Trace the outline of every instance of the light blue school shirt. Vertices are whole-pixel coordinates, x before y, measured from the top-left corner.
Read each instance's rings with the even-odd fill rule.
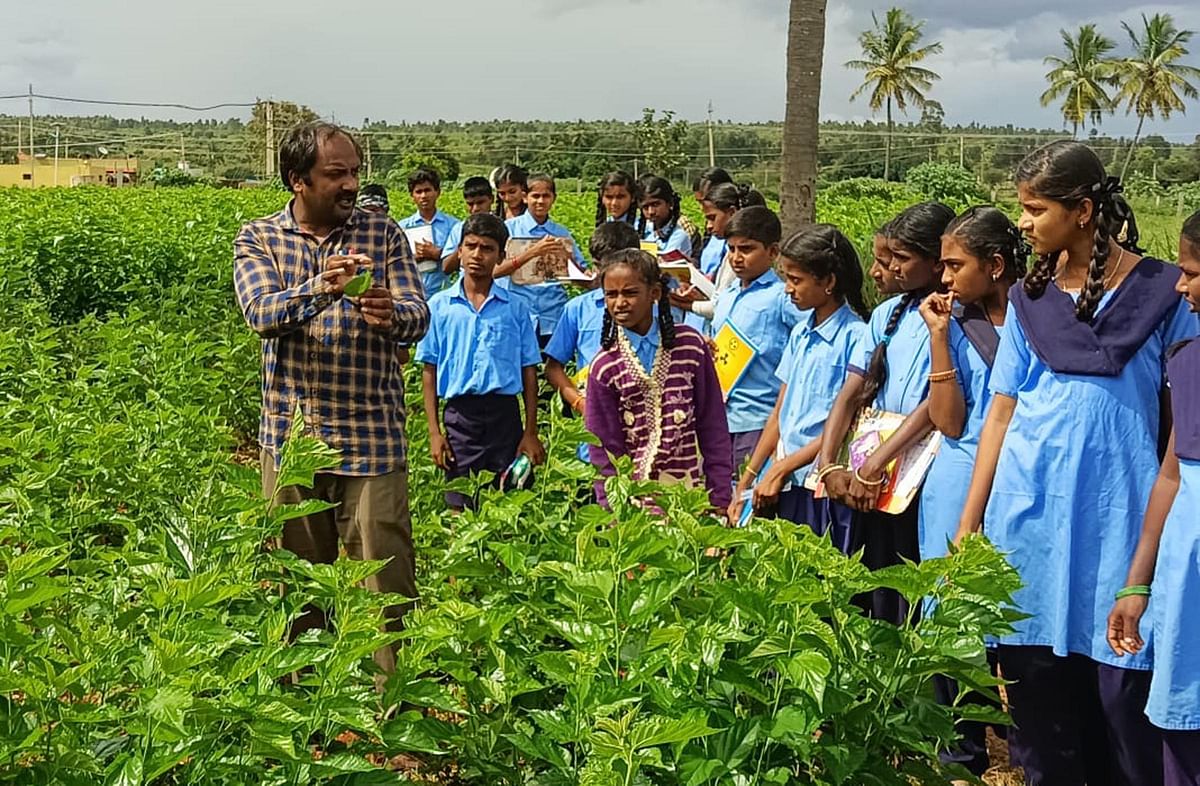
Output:
[[[417,362],[437,365],[437,392],[440,399],[452,399],[460,396],[492,394],[517,395],[523,391],[523,368],[540,364],[541,356],[528,308],[505,289],[494,285],[478,312],[467,298],[461,278],[455,285],[438,293],[429,301],[430,325],[426,336],[419,342],[416,352]]]
[[[1106,623],[1115,592],[1123,587],[1158,466],[1159,395],[1165,375],[1165,351],[1171,344],[1197,335],[1196,319],[1182,300],[1115,377],[1058,374],[1046,366],[1033,350],[1011,303],[989,383],[992,393],[1016,397],[1017,403],[999,457],[984,522],[986,534],[1020,574],[1024,585],[1014,596],[1018,607],[1031,617],[1014,623],[1015,633],[999,638],[1000,644],[1048,646],[1061,658],[1073,652],[1118,668],[1151,669],[1150,625],[1141,626],[1148,646],[1136,656],[1115,657],[1106,640]],[[1099,308],[1106,308],[1113,293],[1108,291]]]
[[[896,330],[888,342],[886,358],[888,371],[885,382],[876,397],[875,408],[907,416],[921,404],[928,395],[928,375],[931,367],[928,329],[918,310],[921,299],[915,297],[901,317]],[[865,376],[875,349],[884,339],[885,329],[894,309],[900,304],[903,294],[886,301],[875,308],[869,321],[869,339],[861,343],[859,354],[852,364],[852,370]]]
[[[1200,462],[1180,458],[1179,462],[1180,484],[1162,532],[1153,582],[1150,605],[1140,627],[1144,633],[1149,618],[1154,638],[1154,670],[1145,712],[1152,723],[1159,728],[1183,731],[1200,730],[1200,659],[1196,654],[1196,644],[1200,639],[1200,615],[1197,611],[1197,600],[1200,596],[1200,519],[1196,516],[1200,506]],[[1173,395],[1198,395],[1196,390],[1174,390]]]
[[[843,386],[852,360],[858,351],[858,345],[867,338],[867,325],[848,305],[844,304],[819,325],[814,325],[815,314],[808,312],[792,330],[776,372],[777,379],[786,386],[779,417],[781,451],[785,456],[796,452],[821,436],[828,414]],[[811,469],[811,463],[796,470],[792,478],[793,484],[800,484]]]
[[[727,241],[723,238],[712,236],[705,245],[700,255],[700,269],[709,279],[714,279],[727,251]]]
[[[670,234],[664,238],[648,221],[643,234],[643,239],[648,241],[652,240],[656,242],[660,256],[676,250],[690,258],[692,254],[692,245],[690,235],[677,222]]]
[[[569,300],[563,310],[551,339],[545,349],[545,354],[561,363],[565,366],[573,360],[578,371],[588,366],[601,348],[601,337],[606,306],[603,289],[596,289],[579,295]]]
[[[948,543],[956,533],[969,488],[978,446],[991,396],[989,388],[991,368],[966,336],[958,322],[951,319],[949,333],[950,355],[966,405],[966,418],[961,436],[957,439],[944,438],[928,473],[921,493],[918,524],[920,557],[924,560],[946,556]],[[998,330],[1002,335],[1005,328],[999,326]]]
[[[630,343],[643,368],[648,375],[652,373],[654,363],[661,341],[660,331],[657,319],[651,321],[650,330],[643,336],[627,328],[622,328],[625,336]]]
[[[527,305],[537,322],[537,332],[543,336],[552,336],[568,298],[564,287],[557,281],[533,285],[513,285],[509,276],[497,280]],[[582,269],[588,268],[579,247],[568,229],[548,218],[544,223],[538,224],[529,211],[505,222],[511,238],[539,238],[548,236],[568,238],[573,241],[575,263]]]
[[[800,322],[802,314],[792,303],[785,290],[785,286],[774,271],[770,269],[746,285],[739,281],[719,294],[715,305],[711,331],[714,337],[728,320],[758,351],[730,392],[725,402],[730,434],[738,434],[762,429],[774,408],[780,388],[780,382],[775,375],[780,363],[792,329]]]
[[[459,220],[451,229],[444,244],[442,245],[441,258],[443,261],[458,250],[462,241],[462,229],[465,222]]]
[[[439,248],[443,248],[452,231],[461,226],[461,221],[437,209],[432,220],[428,222],[424,220],[419,211],[401,220],[399,224],[402,229],[412,229],[427,224],[432,227],[432,243]],[[447,277],[438,261],[428,260],[420,260],[418,264],[427,299],[446,287]]]

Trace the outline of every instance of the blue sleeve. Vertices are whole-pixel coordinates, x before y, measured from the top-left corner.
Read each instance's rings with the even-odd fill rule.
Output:
[[[808,315],[808,311],[802,312],[793,304],[785,289],[781,287],[779,295],[778,308],[781,322],[791,331],[801,320],[802,315]]]
[[[991,374],[989,388],[992,393],[1014,397],[1027,378],[1030,367],[1031,355],[1027,340],[1012,303],[1007,308],[1005,321]]]
[[[431,315],[428,330],[425,335],[417,344],[415,355],[417,362],[435,365],[440,365],[441,351],[442,353],[440,331],[442,312],[440,305],[440,299],[434,299],[430,304]]]
[[[1200,324],[1196,314],[1191,311],[1186,301],[1181,298],[1175,312],[1167,317],[1165,321],[1164,347],[1169,347],[1176,343],[1193,338],[1200,332]]]
[[[949,344],[950,355],[953,366],[957,373],[957,382],[963,395],[968,415],[972,407],[975,397],[972,385],[974,359],[972,355],[973,349],[969,339],[956,320],[951,319],[950,323]]]
[[[671,251],[678,251],[684,255],[691,256],[691,239],[687,232],[681,227],[677,226],[676,227],[666,242],[665,247],[659,251],[664,254]]]
[[[442,259],[445,259],[457,251],[461,243],[463,222],[458,222],[451,229],[446,242],[442,250]]]
[[[542,360],[541,352],[537,337],[531,312],[523,303],[517,303],[518,338],[522,368],[538,365]]]
[[[575,354],[578,343],[579,330],[578,325],[578,310],[575,306],[576,300],[571,300],[564,308],[551,338],[545,349],[546,355],[564,365],[568,364]]]
[[[796,358],[796,350],[799,339],[795,330],[793,330],[785,346],[779,363],[775,371],[775,378],[787,385],[790,378]]]
[[[883,328],[880,319],[880,315],[886,313],[890,315],[889,300],[872,311],[870,322],[863,326],[861,337],[856,343],[856,349],[850,360],[850,367],[864,373],[869,367],[871,357],[882,336]]]

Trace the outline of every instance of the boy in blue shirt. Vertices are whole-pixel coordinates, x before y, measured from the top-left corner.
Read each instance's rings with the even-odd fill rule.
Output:
[[[569,240],[575,265],[586,271],[586,263],[569,230],[551,219],[550,212],[556,199],[556,186],[553,178],[543,173],[528,176],[527,209],[524,214],[505,221],[511,238],[536,238],[539,242],[532,244],[529,248],[498,266],[495,274],[497,279],[503,279],[501,286],[510,288],[513,294],[527,304],[537,321],[538,341],[543,348],[552,336],[567,299],[566,291],[560,282],[553,281],[537,284],[514,284],[507,278],[517,269],[546,254],[562,253],[564,249],[563,239]]]
[[[473,176],[466,179],[463,184],[463,194],[469,216],[492,211],[493,189],[487,178],[479,176]],[[462,237],[462,222],[458,222],[452,229],[445,244],[442,248],[441,257],[443,273],[449,277],[460,268],[459,249]]]
[[[433,462],[451,479],[483,471],[495,472],[497,479],[519,454],[525,454],[536,466],[545,460],[545,451],[537,435],[537,366],[541,358],[529,310],[505,289],[494,285],[493,274],[503,257],[508,234],[500,219],[490,214],[476,214],[465,221],[460,253],[463,273],[458,283],[430,298],[430,330],[417,346],[416,360],[423,364],[422,387]],[[447,505],[457,513],[473,502],[457,492],[446,493]],[[445,401],[442,431],[438,417],[438,399]],[[521,395],[524,403],[524,423],[516,396]]]
[[[738,378],[725,393],[727,418],[733,445],[733,466],[736,480],[743,460],[752,454],[777,400],[781,384],[775,373],[780,363],[792,329],[799,321],[801,313],[791,302],[784,284],[772,268],[779,254],[782,232],[779,218],[766,207],[753,206],[737,211],[726,226],[729,265],[739,280],[718,294],[711,326],[713,337],[718,339],[728,322],[755,351]]]
[[[565,403],[578,413],[583,414],[585,401],[583,392],[572,377],[567,375],[565,366],[574,360],[577,377],[586,378],[586,369],[600,349],[605,302],[603,291],[598,287],[573,298],[566,304],[551,339],[544,350],[546,358],[545,374],[548,382],[559,392]],[[639,236],[633,226],[622,221],[606,222],[597,227],[589,242],[589,256],[600,266],[605,258],[619,250],[640,248]],[[581,457],[586,460],[586,450]]]
[[[440,211],[437,206],[441,183],[439,173],[430,168],[420,167],[407,178],[410,195],[417,207],[417,212],[398,222],[401,228],[407,230],[426,225],[431,226],[432,242],[422,242],[415,244],[413,251],[425,290],[427,300],[443,289],[448,281],[442,269],[442,250],[458,220]]]

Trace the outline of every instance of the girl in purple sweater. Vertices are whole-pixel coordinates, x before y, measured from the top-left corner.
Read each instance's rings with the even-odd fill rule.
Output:
[[[602,331],[602,349],[592,362],[587,389],[585,424],[601,443],[590,447],[590,458],[606,476],[614,473],[610,456],[631,456],[636,478],[682,483],[708,489],[712,506],[723,511],[731,502],[731,447],[723,399],[713,362],[705,339],[691,327],[674,325],[666,282],[653,255],[633,248],[609,257],[600,277],[606,308]],[[597,491],[602,505],[605,501],[602,488]]]

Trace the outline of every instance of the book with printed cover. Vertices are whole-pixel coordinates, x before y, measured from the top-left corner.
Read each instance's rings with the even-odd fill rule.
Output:
[[[716,348],[714,360],[720,385],[726,400],[758,353],[757,347],[731,322],[727,320],[714,336],[714,343]]]
[[[512,272],[511,278],[512,283],[518,285],[535,285],[567,278],[571,276],[572,268],[580,272],[577,266],[572,264],[575,246],[572,238],[562,237],[554,237],[559,243],[560,250],[542,254],[532,259]],[[510,259],[521,254],[545,238],[510,238],[506,246],[506,257]]]
[[[903,513],[916,496],[941,445],[942,437],[941,432],[933,431],[905,451],[886,467],[888,481],[881,489],[875,510],[893,514]],[[906,417],[900,414],[866,408],[861,414],[838,454],[837,463],[847,465],[856,470],[862,467],[868,457],[900,428]],[[803,484],[818,498],[827,497],[824,484],[817,481],[818,469],[815,465]]]
[[[717,294],[715,286],[691,261],[681,255],[680,259],[669,261],[663,256],[660,265],[660,271],[678,280],[681,287],[693,287],[709,300],[715,300]]]

